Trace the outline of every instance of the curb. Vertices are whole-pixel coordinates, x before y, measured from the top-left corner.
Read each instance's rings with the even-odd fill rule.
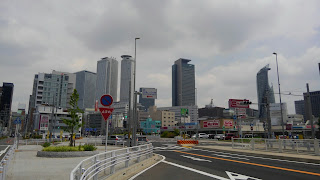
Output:
[[[296,161],[312,163],[319,164],[320,161],[316,159],[309,159],[305,158],[295,157],[282,156],[280,152],[279,155],[262,154],[256,151],[254,151],[258,153],[246,152],[242,152],[234,150],[228,150],[213,148],[209,148],[201,146],[202,147],[196,147],[200,149],[210,150],[214,150],[218,151],[223,152],[235,153],[243,155],[257,155],[261,157],[270,158],[285,160]],[[315,157],[317,157],[316,155]]]
[[[77,157],[81,157],[92,156],[98,154],[98,152],[96,151],[83,151],[67,152],[58,152],[42,151],[38,151],[36,156],[39,157],[56,158],[60,158]]]

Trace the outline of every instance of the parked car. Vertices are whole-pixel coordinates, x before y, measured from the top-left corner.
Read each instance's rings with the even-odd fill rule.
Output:
[[[225,137],[225,140],[231,140],[233,138],[239,138],[233,133],[227,133]]]
[[[198,133],[198,138],[207,138],[210,136],[208,134],[204,133]],[[195,133],[192,137],[192,138],[196,138],[197,133],[196,135]]]
[[[143,136],[139,136],[141,137],[137,137],[138,146],[139,145],[144,144],[148,142],[149,140],[148,141],[147,137]]]
[[[252,134],[246,134],[245,133],[244,138],[253,138]]]
[[[108,139],[107,143],[110,144],[114,144],[112,145],[118,144],[122,144],[124,140],[124,137],[120,135],[112,135],[108,137]],[[102,144],[105,144],[106,140],[104,137],[102,140]]]
[[[216,135],[212,134],[208,134],[208,139],[214,139],[214,136]]]
[[[225,139],[225,135],[223,134],[216,134],[214,137],[214,139],[216,139],[220,140]]]

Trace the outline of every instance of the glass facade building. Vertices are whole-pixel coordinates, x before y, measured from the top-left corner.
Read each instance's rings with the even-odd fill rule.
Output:
[[[267,101],[266,100],[267,98],[265,97],[268,97],[269,103],[275,103],[275,100],[273,88],[272,86],[270,87],[268,79],[268,71],[272,69],[270,67],[269,69],[269,64],[267,65],[261,69],[260,70],[257,74],[257,90],[258,102],[259,118],[266,118],[266,113],[267,115],[265,104],[266,106]]]
[[[173,66],[172,67],[172,106],[191,106],[195,105],[195,66],[192,64],[187,64],[192,60],[186,59],[181,58],[177,60],[176,60]]]
[[[155,104],[155,99],[152,99],[142,98],[142,95],[140,95],[139,98],[139,102],[142,106],[142,109],[146,112],[148,111],[149,107],[154,106]],[[142,92],[144,88],[140,88],[140,91],[138,92]]]
[[[11,111],[12,101],[13,96],[14,84],[12,83],[8,83],[4,82],[2,87],[0,87],[0,112],[1,128],[4,127],[9,127],[9,123]]]
[[[133,107],[133,95],[134,89],[133,85],[134,81],[133,77],[134,65],[134,61],[130,55],[122,55],[121,58],[122,58],[121,65],[121,73],[120,92],[120,102],[123,102],[128,103],[129,101],[129,97],[130,87],[131,89],[131,107]]]
[[[84,70],[85,71],[76,72],[76,88],[79,95],[78,105],[80,109],[90,108],[94,108],[95,102],[95,98],[96,78],[96,73]]]
[[[103,58],[97,62],[97,71],[96,90],[96,97],[95,95],[96,101],[97,99],[100,105],[100,99],[102,95],[107,94],[111,95],[113,97],[113,101],[117,101],[117,97],[118,77],[118,61],[114,58],[110,58],[107,57]]]

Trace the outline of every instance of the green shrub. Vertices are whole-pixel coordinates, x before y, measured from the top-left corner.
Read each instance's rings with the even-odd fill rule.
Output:
[[[162,133],[161,136],[163,138],[174,138],[176,136],[174,132],[170,132],[166,131]]]
[[[93,151],[97,149],[95,146],[86,144],[83,146],[84,151]]]
[[[63,146],[52,146],[50,147],[46,147],[42,150],[45,151],[61,152],[65,152],[74,151],[79,151],[79,147]],[[83,151],[83,148],[80,148],[80,151]]]
[[[50,146],[51,144],[49,142],[45,142],[42,146],[45,148]]]

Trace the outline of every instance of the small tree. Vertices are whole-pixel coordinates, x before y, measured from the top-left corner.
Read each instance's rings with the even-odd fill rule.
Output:
[[[71,133],[70,142],[70,146],[74,145],[75,147],[75,141],[73,141],[73,137],[75,130],[76,129],[80,129],[78,128],[82,127],[83,123],[80,123],[80,121],[79,117],[77,113],[83,113],[83,112],[78,106],[79,94],[78,94],[76,89],[74,89],[74,90],[71,96],[70,95],[70,100],[69,105],[70,103],[71,107],[72,108],[68,109],[69,116],[70,114],[71,119],[62,118],[63,122],[67,125],[67,127],[63,129]]]

